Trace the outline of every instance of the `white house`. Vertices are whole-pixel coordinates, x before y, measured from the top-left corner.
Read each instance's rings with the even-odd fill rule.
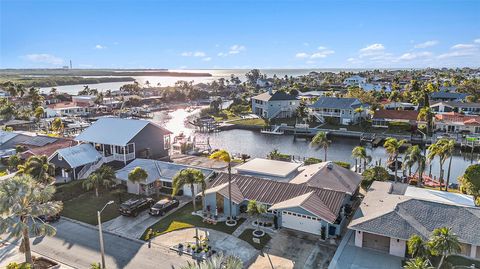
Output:
[[[366,83],[366,78],[364,78],[358,75],[354,75],[354,76],[346,78],[343,82],[344,85],[349,86],[358,86],[358,85]]]

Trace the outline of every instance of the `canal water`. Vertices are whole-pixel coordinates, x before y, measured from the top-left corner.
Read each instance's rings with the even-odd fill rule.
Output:
[[[323,149],[317,150],[309,146],[309,141],[301,140],[295,141],[292,135],[273,135],[263,134],[258,131],[242,130],[237,129],[213,133],[197,133],[184,125],[185,118],[199,111],[187,112],[184,108],[170,112],[166,118],[165,113],[156,115],[153,120],[160,123],[176,135],[182,132],[188,135],[193,134],[199,139],[204,140],[208,137],[210,144],[213,149],[224,149],[233,154],[247,154],[253,157],[258,157],[265,158],[269,152],[275,149],[282,153],[293,155],[297,158],[303,158],[314,157],[324,159],[324,154]],[[333,137],[327,153],[328,160],[348,162],[354,166],[355,161],[351,156],[351,152],[354,147],[359,145],[359,139]],[[476,153],[472,154],[462,152],[457,149],[452,159],[451,176],[451,182],[457,182],[457,178],[462,175],[467,167],[473,163],[478,163],[480,155]],[[366,147],[368,155],[372,156],[372,162],[381,162],[384,166],[388,156],[383,147],[371,148],[373,147]],[[439,177],[439,162],[437,157],[431,164],[432,176]],[[445,175],[446,177],[449,159],[444,163]],[[427,164],[426,174],[428,173],[431,165]],[[411,169],[414,171],[415,167]]]

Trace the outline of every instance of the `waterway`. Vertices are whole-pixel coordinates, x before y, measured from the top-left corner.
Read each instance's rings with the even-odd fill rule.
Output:
[[[169,113],[167,117],[165,113],[160,114],[156,114],[153,120],[161,124],[171,131],[175,134],[183,133],[189,135],[194,135],[199,139],[204,140],[208,137],[211,145],[213,149],[224,149],[233,154],[247,154],[253,157],[265,158],[269,152],[275,149],[283,153],[293,155],[298,158],[314,157],[324,159],[324,153],[322,148],[318,150],[309,146],[309,141],[301,140],[295,141],[292,135],[271,135],[263,134],[258,131],[243,130],[237,129],[213,133],[195,133],[195,130],[189,128],[184,125],[185,118],[199,111],[188,112],[184,109],[180,109]],[[359,145],[359,139],[333,137],[327,153],[328,160],[337,161],[343,161],[354,165],[355,161],[351,156],[351,152],[354,147]],[[478,163],[480,155],[476,153],[472,154],[463,152],[456,150],[452,160],[451,175],[451,182],[457,182],[457,178],[462,175],[467,167],[473,163]],[[372,156],[372,162],[381,162],[384,166],[388,156],[383,147],[371,148],[373,147],[366,147],[368,155]],[[432,176],[439,177],[439,162],[437,158],[431,164],[431,172]],[[444,163],[445,177],[448,166],[448,160]],[[426,173],[429,172],[430,166],[428,164]],[[411,168],[414,172],[415,167]]]

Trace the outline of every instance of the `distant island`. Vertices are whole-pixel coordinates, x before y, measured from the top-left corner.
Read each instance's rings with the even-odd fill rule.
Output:
[[[109,76],[113,77],[124,76],[162,76],[185,77],[211,77],[212,74],[205,72],[189,72],[169,71],[166,69],[0,69],[0,76],[13,76],[11,75],[20,76],[93,76]]]

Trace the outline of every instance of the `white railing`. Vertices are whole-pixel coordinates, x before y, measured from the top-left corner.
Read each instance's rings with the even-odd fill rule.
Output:
[[[85,178],[98,169],[103,165],[105,159],[101,158],[94,163],[92,163],[88,164],[83,167],[78,174],[78,178]]]
[[[341,113],[339,112],[332,112],[318,111],[314,111],[314,113],[316,113],[321,116],[336,117],[340,117],[341,115]]]
[[[279,114],[283,112],[287,112],[292,113],[293,111],[293,109],[289,107],[282,107],[276,111],[269,116],[269,118],[276,118]]]
[[[318,121],[319,122],[323,124],[325,121],[325,120],[322,115],[321,115],[318,113],[314,111],[313,111],[309,114],[315,117]]]

